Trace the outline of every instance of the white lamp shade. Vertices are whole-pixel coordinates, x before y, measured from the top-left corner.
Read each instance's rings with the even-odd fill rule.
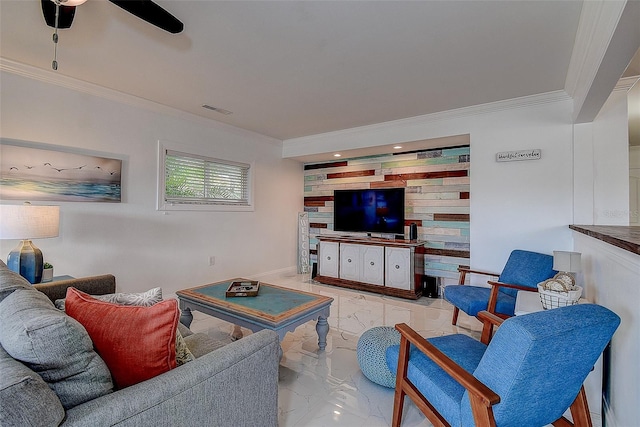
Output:
[[[581,268],[581,253],[566,251],[553,251],[553,269],[560,272],[567,272],[572,273],[579,272]]]
[[[24,204],[26,205],[0,205],[0,239],[16,239],[25,240],[55,237],[59,235],[59,206],[36,206]]]

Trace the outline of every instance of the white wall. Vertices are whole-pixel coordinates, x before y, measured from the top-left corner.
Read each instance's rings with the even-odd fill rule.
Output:
[[[429,116],[294,140],[285,142],[284,151],[292,156],[325,152],[328,146],[333,150],[355,148],[368,144],[380,145],[470,133],[471,153],[471,208],[471,266],[500,272],[511,250],[518,248],[550,253],[554,250],[568,250],[572,248],[571,234],[567,226],[572,223],[572,197],[573,191],[571,101],[567,98],[547,100],[540,102],[525,102],[512,105],[499,104],[477,109],[472,113]],[[543,157],[539,160],[499,163],[495,161],[496,152],[541,148]]]
[[[160,285],[167,295],[179,289],[234,277],[244,276],[295,267],[296,263],[297,212],[303,210],[302,166],[298,162],[282,159],[280,142],[214,122],[196,119],[192,121],[123,104],[8,73],[2,73],[0,130],[2,137],[88,150],[96,154],[123,159],[123,203],[61,203],[61,237],[34,241],[43,251],[46,260],[54,264],[56,273],[77,276],[111,273],[116,276],[119,290],[140,291]],[[212,157],[255,163],[255,212],[170,212],[166,215],[156,210],[157,143],[159,139],[203,147]],[[0,241],[0,256],[5,257],[18,241]],[[215,267],[208,266],[209,256],[216,256]]]
[[[584,284],[584,296],[591,301],[609,308],[621,317],[622,322],[612,341],[611,348],[610,381],[610,407],[604,409],[607,425],[622,427],[636,426],[640,415],[638,382],[640,377],[637,361],[640,353],[640,321],[637,314],[639,297],[638,280],[640,273],[640,260],[638,256],[593,238],[574,232],[574,249],[582,254],[582,280]],[[596,118],[592,123],[575,126],[575,189],[575,222],[579,224],[596,225],[629,225],[629,165],[634,160],[629,158],[627,92],[623,88],[612,93]]]
[[[618,427],[636,427],[640,418],[640,389],[637,385],[640,381],[640,369],[638,369],[638,361],[640,357],[640,315],[638,311],[638,301],[640,301],[640,289],[637,284],[640,273],[640,256],[588,236],[574,232],[575,250],[582,253],[583,283],[589,300],[611,309],[621,318],[621,323],[611,342],[610,363],[610,400],[603,410],[607,426]]]
[[[630,225],[640,225],[640,146],[630,146],[629,149],[629,204],[630,202],[629,221]]]
[[[616,90],[611,95],[594,121],[589,124],[576,125],[575,140],[575,160],[576,180],[575,189],[576,209],[575,224],[609,225],[629,225],[629,175],[627,94],[625,90]]]
[[[574,192],[575,206],[574,223],[592,225],[629,225],[629,151],[627,101],[627,92],[623,90],[616,90],[610,96],[597,117],[592,123],[575,125],[574,148],[575,153],[574,160]]]

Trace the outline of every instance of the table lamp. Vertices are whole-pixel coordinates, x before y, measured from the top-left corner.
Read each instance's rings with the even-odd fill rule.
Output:
[[[22,205],[0,205],[0,239],[21,239],[21,243],[8,254],[7,265],[9,269],[18,273],[33,284],[40,283],[42,279],[43,267],[43,260],[42,251],[32,244],[31,239],[57,237],[59,233],[59,206],[35,206],[27,202]]]
[[[553,251],[553,269],[559,272],[555,278],[560,279],[569,283],[573,286],[575,286],[575,273],[579,272],[581,268],[581,253],[566,251]]]

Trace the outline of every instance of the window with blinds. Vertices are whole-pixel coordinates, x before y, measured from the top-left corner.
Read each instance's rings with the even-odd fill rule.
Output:
[[[164,201],[166,205],[205,205],[250,206],[250,165],[246,164],[233,162],[165,149],[164,154]]]

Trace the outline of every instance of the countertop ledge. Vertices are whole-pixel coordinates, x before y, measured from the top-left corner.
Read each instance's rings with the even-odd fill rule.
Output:
[[[569,225],[569,228],[575,231],[605,242],[635,254],[640,255],[640,226],[610,226],[588,225]]]

